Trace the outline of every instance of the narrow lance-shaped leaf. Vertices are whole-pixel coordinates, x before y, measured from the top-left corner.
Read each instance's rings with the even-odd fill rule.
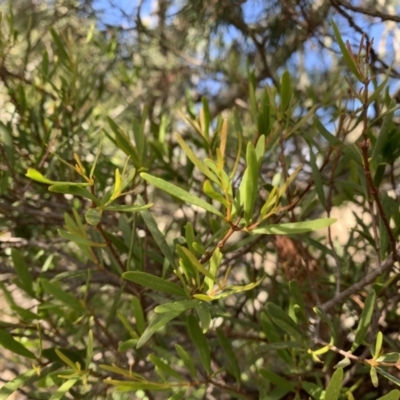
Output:
[[[303,341],[303,335],[300,330],[300,329],[296,324],[281,308],[274,304],[270,302],[266,304],[266,309],[269,316],[274,323],[286,332],[291,336],[293,336],[296,340]]]
[[[324,400],[338,400],[340,395],[341,387],[342,389],[343,374],[343,370],[342,368],[338,368],[334,373],[329,383],[327,388],[326,388]]]
[[[322,180],[321,174],[317,165],[316,158],[312,146],[310,146],[310,152],[309,150],[310,158],[310,163],[312,170],[314,181],[315,188],[320,202],[322,206],[326,209],[325,195]]]
[[[373,357],[375,360],[379,357],[382,346],[383,340],[383,336],[382,332],[379,331],[376,338],[375,348],[374,350]]]
[[[216,331],[219,342],[226,355],[229,362],[229,364],[235,377],[237,382],[241,381],[240,380],[240,371],[239,364],[234,351],[230,340],[225,336],[224,332],[220,326]]]
[[[157,224],[154,218],[150,212],[146,210],[142,210],[141,215],[145,223],[156,243],[160,249],[163,254],[173,267],[175,265],[175,261],[171,249],[166,241],[165,237],[159,229]],[[144,205],[144,201],[142,197],[138,195],[137,201],[140,206]]]
[[[222,213],[210,204],[200,198],[196,196],[191,194],[175,185],[168,182],[162,179],[154,177],[146,173],[140,173],[141,177],[148,182],[158,188],[181,200],[195,205],[220,217],[223,217]]]
[[[202,331],[199,326],[197,319],[193,315],[189,315],[187,321],[187,326],[189,334],[199,353],[202,364],[208,374],[212,373],[211,372],[211,357],[209,343],[206,339]]]
[[[136,283],[140,285],[156,291],[170,294],[182,297],[186,297],[186,294],[183,288],[174,283],[160,277],[147,273],[139,271],[129,271],[122,274],[123,278]]]
[[[396,389],[395,389],[383,396],[378,398],[377,400],[399,400],[400,398],[400,391]]]
[[[217,178],[213,172],[211,172],[209,168],[201,161],[178,133],[175,133],[175,136],[178,141],[178,142],[192,163],[206,176],[212,181],[219,185],[220,185],[219,179]]]
[[[350,53],[342,39],[339,31],[334,21],[332,19],[331,21],[334,32],[335,37],[337,42],[338,42],[341,52],[346,63],[349,68],[355,77],[361,82],[363,82],[363,78],[360,73],[358,69],[355,61],[353,57]]]
[[[32,297],[35,296],[33,288],[33,280],[28,267],[26,263],[19,250],[13,248],[11,252],[12,259],[14,267],[21,285],[22,289]]]
[[[194,267],[200,272],[207,277],[212,280],[215,279],[208,270],[205,269],[205,268],[193,254],[194,253],[191,253],[189,249],[188,249],[184,247],[180,246],[179,247],[186,255]]]
[[[371,290],[368,294],[366,299],[364,305],[357,328],[353,344],[351,348],[351,352],[355,351],[361,344],[366,334],[371,322],[375,302],[376,294],[374,290]]]
[[[29,358],[34,359],[36,358],[34,354],[18,341],[14,339],[14,338],[11,334],[6,331],[2,329],[0,329],[0,346],[1,346],[13,353]]]
[[[62,185],[75,186],[79,186],[83,187],[92,185],[89,183],[84,183],[64,182],[60,182],[51,180],[47,178],[37,170],[31,168],[30,167],[25,175],[29,178],[38,182],[47,184],[52,185]]]
[[[150,354],[149,357],[150,361],[157,367],[160,373],[164,373],[170,376],[175,378],[180,381],[181,381],[185,380],[182,375],[177,372],[172,368],[164,361],[162,360],[158,357],[153,354]]]
[[[50,398],[49,400],[61,400],[70,389],[75,385],[78,380],[79,379],[70,379],[66,381],[65,381]]]
[[[178,344],[175,344],[175,348],[179,356],[183,362],[190,372],[191,376],[195,378],[197,377],[197,370],[194,365],[192,357],[183,349],[183,347]]]
[[[144,345],[154,334],[155,332],[164,327],[167,323],[181,314],[181,311],[165,313],[160,314],[156,314],[152,317],[148,326],[143,333],[139,340],[137,344],[138,349]]]
[[[258,192],[258,175],[259,166],[257,158],[253,144],[250,141],[247,146],[246,157],[247,168],[246,169],[241,183],[239,187],[238,193],[240,204],[243,205],[244,213],[244,217],[247,224],[249,224],[253,216],[254,207]]]
[[[53,297],[58,300],[69,308],[75,310],[76,312],[81,314],[85,312],[85,309],[81,303],[77,298],[77,297],[69,293],[64,291],[58,284],[55,284],[44,278],[41,278],[41,284],[46,293],[51,295]]]
[[[76,196],[82,197],[88,199],[92,201],[97,205],[101,204],[100,203],[99,199],[98,199],[89,191],[85,188],[81,186],[79,186],[68,184],[55,184],[57,185],[53,185],[49,186],[48,190],[51,192],[67,194],[70,194]]]
[[[255,234],[267,234],[265,235],[273,234],[284,235],[304,233],[313,231],[321,229],[329,226],[336,222],[336,218],[323,218],[310,221],[298,222],[292,223],[274,224],[254,229],[251,232]]]
[[[291,88],[291,86],[290,75],[288,71],[285,71],[282,76],[281,81],[281,89],[280,93],[281,97],[281,111],[284,112],[286,111],[289,105],[291,98],[292,93]]]

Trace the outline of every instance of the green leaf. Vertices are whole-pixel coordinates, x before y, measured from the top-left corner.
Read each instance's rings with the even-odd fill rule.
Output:
[[[283,235],[296,234],[309,232],[321,229],[329,226],[336,222],[336,218],[322,218],[316,220],[292,223],[274,224],[254,229],[251,232],[255,234],[264,234],[268,235],[272,234]]]
[[[400,391],[396,389],[395,389],[383,396],[378,398],[377,400],[399,400],[400,398]]]
[[[193,308],[199,305],[201,303],[197,300],[184,300],[180,301],[168,303],[165,303],[155,307],[154,311],[159,314],[172,312],[176,311],[183,312]]]
[[[342,389],[343,374],[343,370],[342,368],[338,368],[334,373],[329,383],[327,388],[326,388],[324,400],[338,400],[340,395],[341,387]]]
[[[20,282],[20,287],[28,294],[32,297],[36,297],[33,288],[33,281],[28,267],[23,257],[19,250],[12,248],[11,255],[15,271]]]
[[[349,358],[345,357],[342,360],[337,363],[334,367],[335,369],[340,368],[344,368],[352,364],[351,363],[351,362]]]
[[[143,333],[139,340],[137,344],[138,349],[142,347],[153,335],[155,332],[164,327],[167,323],[181,314],[182,312],[178,311],[174,312],[159,314],[155,314],[151,319],[148,326]]]
[[[288,381],[284,378],[276,374],[270,370],[263,368],[259,369],[260,376],[262,376],[273,384],[279,387],[284,388],[290,389],[290,391],[294,391],[296,386],[292,383]]]
[[[23,345],[18,341],[14,339],[12,335],[6,331],[2,329],[0,329],[0,345],[11,352],[22,356],[27,358],[36,359],[36,356]]]
[[[209,180],[205,180],[203,184],[203,192],[209,197],[217,201],[223,205],[227,208],[229,207],[228,203],[225,198],[222,194],[214,190],[213,186]]]
[[[207,97],[202,97],[202,102],[203,108],[202,106],[200,117],[202,132],[204,137],[207,141],[208,143],[209,139],[209,130],[211,118],[210,113]]]
[[[175,133],[175,136],[178,141],[178,142],[192,163],[206,176],[212,181],[218,185],[220,185],[220,182],[218,178],[196,155],[193,151],[186,143],[181,136],[177,133]]]
[[[121,130],[115,122],[111,118],[107,117],[107,120],[112,130],[115,135],[115,140],[106,132],[108,137],[115,143],[117,147],[123,151],[126,155],[130,156],[131,159],[135,168],[139,169],[141,168],[141,164],[139,160],[137,152],[135,148],[130,141],[129,137],[123,132]]]
[[[362,311],[356,332],[354,341],[350,351],[353,352],[361,345],[369,327],[372,318],[375,301],[376,295],[375,291],[371,290],[368,294],[366,299],[364,303],[364,307]]]
[[[126,205],[110,206],[106,206],[104,210],[108,211],[127,212],[140,212],[144,210],[146,210],[152,207],[154,203],[148,203],[150,204],[140,205]]]
[[[267,88],[263,91],[263,92],[260,104],[260,109],[258,114],[257,125],[258,130],[259,134],[265,137],[269,135],[270,131],[270,105],[269,96]],[[265,153],[265,149],[264,147],[264,151]]]
[[[343,41],[341,37],[340,33],[334,21],[332,19],[331,21],[334,32],[335,37],[337,42],[338,42],[341,52],[346,63],[349,68],[355,77],[362,83],[363,83],[363,78],[358,70],[356,63],[353,57],[350,53]]]
[[[124,392],[137,391],[139,390],[144,391],[146,390],[151,391],[164,391],[169,389],[171,385],[168,383],[146,382],[119,381],[117,380],[106,379],[104,382],[108,384],[116,386],[118,391]]]
[[[64,238],[68,240],[76,243],[90,246],[95,247],[107,247],[106,243],[99,243],[93,242],[83,237],[76,234],[72,233],[59,229],[58,228],[58,233]]]
[[[21,387],[27,387],[40,380],[45,376],[48,376],[50,373],[59,368],[59,364],[58,366],[57,363],[53,363],[51,366],[43,369],[41,369],[41,373],[39,376],[36,369],[29,370],[9,381],[3,386],[0,389],[0,400],[6,400]]]
[[[281,88],[280,92],[281,98],[281,111],[284,112],[286,111],[289,105],[292,96],[291,83],[290,73],[286,70],[283,74],[281,80]]]
[[[62,58],[65,63],[70,59],[69,55],[66,49],[65,50],[65,45],[60,37],[56,31],[52,28],[50,28],[50,32],[53,39],[60,53],[61,58]]]
[[[288,133],[285,137],[286,140],[288,137],[296,132],[312,117],[315,115],[315,112],[318,106],[314,104],[304,117],[302,118],[291,128],[290,129]]]
[[[64,354],[58,349],[56,347],[55,352],[60,359],[61,360],[73,370],[77,370],[77,365],[68,357]]]
[[[134,296],[132,296],[132,303],[134,311],[135,323],[136,328],[140,335],[144,333],[145,327],[145,319],[143,310],[142,306],[138,297]]]
[[[49,400],[61,400],[65,395],[78,381],[78,379],[70,379],[66,381],[65,381],[50,398]]]
[[[195,378],[197,378],[197,370],[194,365],[193,363],[193,359],[183,348],[183,347],[178,344],[175,344],[175,348],[179,356],[183,362],[190,372],[191,376]]]
[[[49,186],[48,190],[55,193],[60,193],[83,197],[92,201],[97,205],[101,204],[100,203],[100,200],[95,197],[91,192],[81,185],[79,186],[71,184],[63,184],[57,183],[59,184],[54,184],[50,186]]]
[[[188,248],[177,245],[177,246],[187,257],[193,266],[200,272],[205,276],[212,280],[216,279],[215,278],[215,277],[211,275],[211,273],[207,270],[205,268],[193,254]]]
[[[310,146],[310,152],[309,150],[310,158],[310,165],[311,165],[315,188],[320,202],[324,209],[326,209],[326,206],[325,197],[321,174],[317,165],[316,158],[316,157],[312,148],[312,146]]]
[[[382,355],[375,360],[379,362],[394,363],[398,363],[400,360],[400,353],[396,353],[392,352],[393,353],[387,353]]]
[[[220,344],[226,355],[233,374],[235,377],[237,382],[240,382],[240,374],[241,376],[239,365],[234,351],[232,347],[231,341],[227,339],[223,330],[220,326],[216,330],[217,336]]]
[[[184,381],[185,379],[182,375],[177,372],[166,363],[162,360],[153,354],[151,354],[148,356],[151,362],[161,371],[167,374],[168,375],[173,377],[180,381]]]
[[[379,331],[376,338],[375,348],[374,350],[373,357],[375,360],[379,357],[382,346],[383,340],[383,336],[382,332]]]
[[[85,219],[88,224],[92,226],[96,226],[100,223],[102,215],[102,210],[95,208],[89,208],[85,214]]]
[[[373,180],[374,186],[378,189],[380,185],[384,176],[387,163],[379,163],[376,168],[376,171]]]
[[[332,338],[335,334],[334,326],[333,326],[331,318],[322,310],[317,307],[314,307],[313,309],[316,314],[321,320],[327,324],[330,330]]]
[[[285,332],[299,341],[303,341],[303,335],[300,329],[292,319],[279,307],[273,303],[269,302],[266,305],[266,310],[271,320]]]
[[[63,185],[72,186],[85,187],[91,185],[88,183],[84,183],[64,182],[59,182],[50,180],[44,177],[39,171],[35,170],[36,169],[29,168],[26,174],[24,175],[35,181],[46,184],[60,186],[58,185],[65,186]]]
[[[165,257],[174,268],[175,264],[174,258],[171,250],[165,239],[165,236],[161,232],[158,227],[157,223],[150,212],[146,210],[142,210],[140,213],[145,223],[156,243]],[[144,201],[142,197],[138,195],[137,199],[138,205],[144,205]]]
[[[377,367],[376,370],[379,374],[383,376],[387,379],[394,383],[398,386],[400,386],[400,380],[396,377],[392,375],[385,370],[379,367]]]
[[[323,398],[323,391],[320,386],[314,383],[305,381],[303,381],[302,380],[301,385],[306,392],[311,395],[314,400],[319,400]]]
[[[191,339],[195,345],[198,351],[204,368],[209,375],[211,372],[211,357],[210,350],[208,342],[199,326],[198,321],[193,315],[189,315],[187,321],[187,326],[189,334]]]
[[[256,153],[253,145],[250,141],[247,146],[246,155],[246,161],[247,167],[244,174],[238,190],[239,202],[240,205],[243,205],[244,213],[244,217],[247,225],[249,224],[253,216],[254,207],[255,203],[258,193],[258,188],[259,166]]]
[[[186,297],[186,294],[183,288],[174,283],[160,277],[154,275],[139,271],[129,271],[122,274],[123,278],[136,283],[140,285],[156,291],[174,295],[181,297]]]
[[[300,288],[295,280],[291,280],[289,283],[289,289],[295,304],[299,306],[299,310],[303,319],[305,319],[307,314],[305,305]]]
[[[75,311],[80,314],[87,312],[84,307],[81,303],[76,296],[66,292],[62,289],[60,285],[52,283],[48,280],[44,278],[41,278],[40,281],[43,288],[45,292],[53,297],[65,305],[69,308]]]
[[[393,128],[393,122],[394,110],[387,113],[383,120],[377,139],[372,151],[371,158],[372,160],[376,160],[378,157],[382,157],[382,151],[384,147],[387,143],[389,139],[390,134]],[[393,100],[389,107],[391,108],[395,105],[395,100]]]
[[[85,363],[86,369],[89,369],[90,363],[92,362],[93,354],[93,331],[90,329],[88,333],[87,347],[86,352],[86,361]]]
[[[371,381],[374,387],[378,387],[379,386],[379,382],[377,373],[376,368],[372,367],[370,369],[370,375]]]
[[[196,306],[196,311],[200,320],[201,325],[203,333],[206,333],[208,330],[211,322],[211,318],[210,311],[208,307],[205,302],[201,302]]]
[[[198,197],[191,194],[175,185],[168,182],[162,179],[154,177],[146,173],[140,173],[141,177],[148,182],[156,187],[185,202],[195,205],[208,211],[220,217],[223,217],[222,213],[210,204]]]

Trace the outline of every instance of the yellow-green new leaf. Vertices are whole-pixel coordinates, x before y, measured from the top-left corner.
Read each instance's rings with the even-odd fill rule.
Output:
[[[264,227],[257,228],[250,231],[255,234],[264,234],[268,235],[272,234],[281,235],[297,234],[315,231],[329,226],[336,222],[336,218],[323,218],[309,221],[290,223],[274,224]]]
[[[24,175],[31,179],[38,182],[47,184],[52,185],[62,185],[79,186],[84,187],[92,185],[89,183],[84,183],[64,182],[59,182],[51,180],[47,178],[42,174],[38,171],[35,169],[29,168],[26,174]]]

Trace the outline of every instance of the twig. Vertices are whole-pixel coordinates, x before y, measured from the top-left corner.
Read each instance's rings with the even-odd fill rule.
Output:
[[[337,295],[332,299],[322,304],[319,308],[325,311],[333,307],[341,302],[353,294],[359,291],[369,284],[373,282],[376,278],[392,268],[396,260],[400,258],[400,250],[398,250],[396,254],[396,259],[395,261],[391,255],[378,267],[374,271],[367,275],[362,279]]]

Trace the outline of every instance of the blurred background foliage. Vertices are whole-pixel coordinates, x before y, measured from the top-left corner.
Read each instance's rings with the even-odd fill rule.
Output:
[[[90,328],[94,336],[94,357],[88,384],[65,390],[66,398],[207,398],[320,399],[335,365],[344,356],[333,350],[320,365],[310,354],[284,343],[291,334],[280,327],[276,334],[264,305],[268,299],[294,316],[295,297],[288,283],[293,280],[299,287],[308,317],[296,320],[314,349],[321,344],[316,338],[330,341],[327,327],[319,328],[312,306],[324,304],[390,258],[400,228],[398,179],[399,133],[396,103],[399,99],[400,53],[399,6],[397,1],[226,0],[80,1],[4,0],[0,2],[0,264],[3,309],[0,326],[33,351],[44,343],[42,369],[49,368],[48,377],[31,384],[27,377],[20,391],[21,398],[47,399],[62,384],[60,359],[54,352],[58,347],[83,366]],[[79,175],[60,160],[73,164],[76,153],[88,172],[101,148],[94,175],[99,199],[114,183],[116,168],[123,169],[129,154],[128,166],[154,175],[203,197],[204,179],[176,141],[176,131],[200,159],[218,157],[219,137],[225,117],[228,125],[225,166],[228,173],[239,163],[231,184],[237,191],[246,166],[246,146],[265,134],[266,146],[258,180],[256,210],[260,210],[273,186],[285,182],[301,163],[302,170],[281,200],[287,210],[272,217],[272,222],[294,222],[330,216],[340,219],[327,234],[321,231],[312,235],[251,237],[237,232],[223,248],[222,271],[232,268],[231,283],[246,285],[268,275],[259,286],[220,301],[210,310],[215,328],[206,335],[212,350],[213,377],[203,371],[195,378],[189,363],[172,345],[184,346],[197,366],[199,360],[183,324],[190,324],[190,316],[157,335],[150,347],[134,348],[155,305],[166,301],[157,293],[142,291],[121,280],[121,264],[129,260],[128,268],[170,279],[172,272],[141,214],[107,213],[103,216],[104,237],[111,241],[121,260],[117,262],[112,250],[99,251],[75,245],[58,234],[57,229],[82,219],[88,206],[86,199],[48,191],[48,187],[25,177],[28,168],[37,169],[50,180],[80,182]],[[136,172],[128,188],[133,191],[117,200],[118,204],[132,204],[140,194],[146,203],[154,203],[151,212],[170,246],[188,243],[188,221],[194,228],[195,239],[204,246],[225,222],[148,185]],[[359,83],[346,64],[332,28],[332,18],[356,54],[363,33],[368,41],[375,39],[370,56],[371,92],[378,91],[368,110],[371,170],[392,230],[391,237],[367,186],[359,143],[363,128],[360,99],[349,88],[350,83],[359,92]],[[384,333],[386,351],[398,353],[397,275],[387,271],[374,282],[379,297],[366,343],[373,343],[378,329]],[[178,386],[158,394],[151,385],[128,395],[114,392],[104,378],[121,379],[117,369],[100,370],[100,363],[130,369],[151,381],[162,368],[153,357],[159,357],[189,382],[182,391]],[[360,288],[330,310],[335,330],[337,348],[349,351],[367,292]],[[397,370],[378,387],[364,380],[369,368],[357,361],[344,376],[342,398],[376,399],[396,386]],[[31,364],[6,351],[0,364],[4,383],[31,368]],[[80,321],[79,306],[67,308],[68,297],[52,303],[56,290],[63,288],[65,293],[84,300],[88,307]],[[118,132],[124,132],[136,147],[130,154],[118,139]],[[34,292],[24,290],[24,264],[34,279]],[[239,362],[240,373],[221,337],[226,335]],[[371,346],[364,343],[356,357],[365,358]],[[40,278],[61,284],[51,290]],[[91,237],[101,239],[98,230],[88,227]],[[210,120],[210,133],[204,134],[207,116]],[[141,326],[139,308],[145,313]],[[287,110],[282,106],[287,92]],[[285,70],[290,81],[285,87]]]

